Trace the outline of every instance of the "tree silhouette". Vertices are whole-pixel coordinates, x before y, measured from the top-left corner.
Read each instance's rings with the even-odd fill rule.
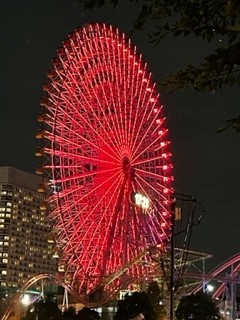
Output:
[[[115,316],[114,320],[127,320],[132,319],[136,317],[140,314],[142,314],[143,315],[145,320],[154,320],[156,319],[154,309],[150,301],[149,300],[148,294],[145,292],[134,292],[131,294],[127,294],[124,299],[125,300],[120,300],[118,303],[118,310]]]
[[[28,311],[27,309],[26,316],[22,319],[25,320],[60,320],[62,315],[57,303],[50,298],[46,299],[44,299],[37,302],[29,306]]]
[[[200,292],[200,293],[188,295],[189,296],[183,296],[180,300],[178,307],[176,311],[176,319],[179,320],[187,320],[191,319],[196,320],[218,320],[222,319],[217,308],[214,301],[212,299],[208,294]]]
[[[78,312],[77,317],[78,320],[99,320],[100,318],[100,316],[98,312],[94,310],[84,307],[83,309]]]
[[[76,312],[75,308],[70,306],[67,310],[64,311],[62,316],[63,318],[63,320],[71,320],[76,319]]]
[[[140,4],[135,0],[136,4],[136,8],[139,12],[133,24],[133,31],[142,30],[148,25],[150,41],[157,44],[164,38],[168,36],[176,37],[181,36],[186,37],[190,35],[200,38],[209,42],[214,42],[214,51],[206,56],[197,65],[193,64],[189,64],[183,69],[169,76],[159,85],[167,87],[170,91],[189,87],[199,91],[209,91],[213,92],[227,88],[239,86],[240,82],[240,2],[236,0],[213,0],[209,1],[203,0],[196,1],[188,0],[181,1],[177,0],[152,0],[144,1]],[[78,0],[84,3],[87,8],[101,7],[108,2],[117,7],[119,0]],[[231,128],[239,132],[240,130],[240,116],[227,120],[226,125],[219,129],[219,132],[227,128]]]
[[[148,298],[154,310],[156,316],[156,320],[162,320],[166,315],[166,311],[165,307],[163,303],[163,290],[161,290],[159,286],[157,281],[154,281],[150,283],[147,289],[147,292]]]

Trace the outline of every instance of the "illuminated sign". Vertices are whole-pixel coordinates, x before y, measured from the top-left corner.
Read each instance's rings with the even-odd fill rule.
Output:
[[[132,202],[137,206],[142,208],[143,209],[149,209],[150,207],[150,202],[149,198],[142,194],[138,192],[134,192],[132,195]]]

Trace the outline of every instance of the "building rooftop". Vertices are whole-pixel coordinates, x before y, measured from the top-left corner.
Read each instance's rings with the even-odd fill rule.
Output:
[[[1,167],[0,168],[0,184],[4,183],[8,183],[20,186],[21,187],[37,191],[38,184],[41,182],[41,178],[38,176],[18,169],[13,167],[3,166]]]

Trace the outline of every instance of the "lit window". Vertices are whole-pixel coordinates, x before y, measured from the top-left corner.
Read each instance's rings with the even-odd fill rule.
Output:
[[[4,263],[8,263],[8,259],[3,259],[2,262]]]
[[[2,270],[2,274],[5,275],[7,274],[7,270]]]

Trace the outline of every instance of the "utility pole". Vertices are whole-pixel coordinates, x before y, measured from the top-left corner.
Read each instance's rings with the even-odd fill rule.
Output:
[[[175,206],[176,202],[175,199],[174,199],[172,207],[172,214],[171,229],[171,233],[170,252],[170,284],[169,282],[170,292],[169,311],[169,319],[172,320],[173,320],[174,316],[174,293],[175,289],[174,282],[174,277],[175,257],[175,245],[174,240],[175,218]]]

